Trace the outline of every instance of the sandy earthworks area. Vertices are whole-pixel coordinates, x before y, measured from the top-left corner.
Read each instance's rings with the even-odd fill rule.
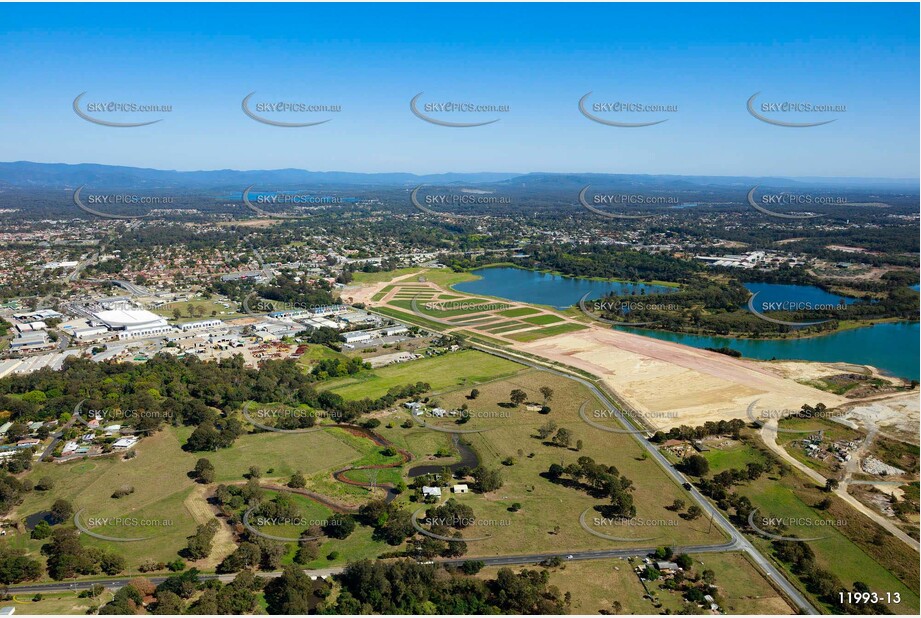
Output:
[[[772,369],[770,363],[729,357],[725,355],[601,327],[594,326],[587,330],[551,337],[518,346],[521,350],[573,366],[598,376],[614,391],[644,415],[651,426],[661,429],[682,425],[696,426],[708,421],[737,418],[748,419],[747,409],[752,402],[759,401],[753,411],[757,418],[761,409],[784,410],[799,410],[804,403],[814,405],[820,402],[831,408],[848,402],[845,398],[800,384]]]

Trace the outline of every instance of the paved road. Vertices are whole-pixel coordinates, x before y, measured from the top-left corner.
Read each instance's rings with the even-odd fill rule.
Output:
[[[454,559],[431,561],[432,564],[461,564],[469,560],[478,560],[489,566],[508,566],[534,564],[556,557],[568,561],[637,557],[644,557],[654,552],[656,547],[563,552],[521,555],[511,555],[491,557],[466,557]],[[108,588],[121,588],[135,577],[119,577],[106,579],[30,584],[9,587],[10,594],[27,594],[74,591],[87,589],[94,585],[101,584]],[[673,548],[676,554],[683,553],[694,554],[744,550],[735,540],[721,544],[680,547]],[[343,572],[343,567],[304,571],[312,577],[325,577]],[[203,574],[199,577],[204,580],[217,579],[225,583],[233,580],[237,574]],[[282,571],[258,572],[261,577],[279,577]],[[167,580],[167,576],[147,577],[155,585]]]
[[[11,595],[77,591],[88,589],[92,586],[100,584],[107,588],[114,589],[123,587],[138,576],[124,577],[90,580],[32,584],[11,586],[7,589]],[[304,571],[313,578],[320,577],[324,578],[344,571],[342,567]],[[237,574],[201,574],[200,577],[203,581],[216,579],[226,583],[232,581]],[[282,575],[282,571],[258,572],[261,577],[272,578]],[[145,578],[156,585],[165,581],[168,576],[156,576]]]

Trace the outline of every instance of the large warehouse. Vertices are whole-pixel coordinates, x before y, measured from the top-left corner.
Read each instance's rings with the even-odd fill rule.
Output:
[[[119,309],[102,311],[93,314],[95,319],[103,324],[111,330],[118,331],[127,331],[146,330],[164,327],[169,327],[166,319],[146,310],[136,309]]]

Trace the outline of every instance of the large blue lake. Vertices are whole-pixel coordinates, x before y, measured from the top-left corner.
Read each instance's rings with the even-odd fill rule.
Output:
[[[747,357],[765,360],[776,359],[804,360],[826,362],[845,362],[873,365],[893,375],[910,379],[918,379],[921,372],[920,330],[918,321],[880,324],[823,336],[791,340],[757,340],[689,335],[644,329],[628,329],[647,336],[700,348],[729,346]],[[640,293],[644,288],[648,294],[669,291],[668,287],[585,280],[546,274],[527,270],[503,267],[474,270],[480,279],[454,285],[455,289],[466,293],[498,297],[521,302],[547,305],[562,309],[575,305],[584,294],[589,293],[589,298],[598,298],[612,291],[622,294]],[[754,283],[745,285],[751,292],[759,292],[757,302],[789,301],[808,302],[815,304],[834,304],[842,300],[850,304],[854,299],[840,297],[811,286]]]
[[[453,285],[456,290],[475,295],[488,295],[526,303],[545,305],[560,309],[565,309],[577,303],[587,292],[590,299],[600,298],[612,292],[622,295],[670,292],[675,288],[662,286],[589,280],[556,275],[510,267],[496,267],[472,271],[483,278]]]

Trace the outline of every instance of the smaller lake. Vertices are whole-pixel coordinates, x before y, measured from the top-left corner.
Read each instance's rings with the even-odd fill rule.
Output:
[[[663,286],[582,279],[557,275],[511,267],[496,267],[474,270],[473,274],[481,276],[478,280],[459,283],[452,287],[458,291],[474,295],[487,295],[525,303],[545,305],[560,309],[565,309],[574,305],[586,294],[593,300],[613,292],[620,295],[671,293],[675,288]]]
[[[758,293],[755,305],[760,311],[762,303],[797,303],[813,307],[817,306],[838,305],[842,302],[849,305],[859,300],[855,298],[840,296],[814,286],[765,283],[743,283],[744,287],[752,293]]]

